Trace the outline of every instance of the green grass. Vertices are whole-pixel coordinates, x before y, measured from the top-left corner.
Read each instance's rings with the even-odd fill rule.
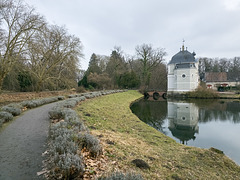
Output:
[[[117,169],[121,171],[133,171],[141,174],[146,179],[240,179],[240,167],[223,154],[207,149],[203,149],[187,146],[177,143],[170,138],[139,120],[131,111],[129,107],[131,103],[143,96],[136,91],[129,91],[127,92],[114,94],[96,98],[82,102],[76,109],[81,117],[94,135],[99,136],[104,149],[104,155],[108,157],[112,162],[110,170]],[[141,159],[148,163],[151,168],[148,170],[142,170],[134,166],[131,161],[135,159]],[[107,143],[110,141],[114,143]]]

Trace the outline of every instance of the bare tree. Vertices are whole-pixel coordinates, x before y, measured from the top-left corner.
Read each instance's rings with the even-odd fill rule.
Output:
[[[53,26],[45,26],[42,31],[35,34],[31,39],[28,44],[28,59],[27,63],[30,70],[33,75],[37,80],[37,91],[42,90],[44,82],[50,82],[50,80],[62,80],[60,81],[66,80],[65,82],[73,80],[77,84],[77,73],[79,58],[82,57],[82,46],[81,41],[77,37],[69,35],[64,27],[60,27],[55,25]]]
[[[136,46],[136,49],[135,47],[137,59],[140,61],[141,65],[141,70],[142,76],[141,81],[142,79],[142,85],[144,88],[144,89],[148,88],[150,79],[151,77],[151,73],[152,69],[162,62],[164,60],[163,58],[166,54],[166,52],[161,48],[154,49],[152,46],[152,45],[147,44],[143,44],[139,46]]]
[[[20,56],[21,57],[24,50],[26,44],[36,31],[40,30],[44,23],[43,18],[37,14],[35,12],[33,8],[31,8],[25,4],[23,4],[21,0],[10,0],[6,1],[1,1],[0,4],[1,11],[0,12],[1,33],[0,34],[1,41],[0,48],[0,90],[2,89],[2,85],[3,81],[6,76],[11,70],[16,63],[21,60]]]

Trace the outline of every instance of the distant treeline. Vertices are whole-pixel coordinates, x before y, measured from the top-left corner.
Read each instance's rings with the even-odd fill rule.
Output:
[[[226,72],[227,74],[227,79],[230,81],[239,81],[240,79],[240,57],[235,57],[231,59],[223,58],[210,58],[204,57],[206,58],[199,58],[199,70],[200,78],[203,79],[205,78],[205,72]]]
[[[128,88],[157,89],[166,90],[167,84],[167,73],[166,66],[164,62],[164,57],[166,54],[165,50],[160,48],[154,49],[151,45],[147,44],[143,44],[135,48],[136,52],[135,56],[124,55],[120,47],[115,47],[110,56],[97,55],[93,53],[90,60],[88,68],[84,73],[81,81],[79,81],[78,85],[88,89],[105,89],[124,88]]]

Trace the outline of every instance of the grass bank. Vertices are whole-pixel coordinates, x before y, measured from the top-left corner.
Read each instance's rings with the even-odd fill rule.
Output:
[[[112,162],[108,170],[110,172],[117,170],[125,172],[133,171],[134,172],[139,173],[146,179],[214,179],[240,179],[240,167],[219,151],[215,151],[214,149],[202,149],[194,147],[191,147],[177,143],[175,141],[139,120],[131,111],[129,107],[132,102],[142,96],[141,94],[136,91],[129,91],[127,92],[114,94],[96,98],[83,102],[76,109],[81,117],[94,135],[98,136],[104,149],[104,155],[108,157]],[[140,159],[148,163],[151,169],[140,169],[131,162],[136,159]]]

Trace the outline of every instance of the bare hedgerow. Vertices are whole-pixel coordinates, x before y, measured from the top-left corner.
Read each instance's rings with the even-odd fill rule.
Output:
[[[62,119],[56,123],[51,125],[50,130],[49,136],[50,136],[49,140],[48,163],[49,175],[50,179],[72,179],[78,174],[82,175],[84,171],[84,164],[83,164],[79,149],[85,148],[89,150],[91,156],[95,157],[102,154],[102,148],[98,139],[94,136],[90,134],[88,128],[84,124],[82,120],[78,117],[77,113],[73,110],[71,108],[75,107],[79,102],[83,101],[87,98],[91,98],[100,96],[104,94],[110,94],[116,91],[100,91],[102,92],[86,93],[78,94],[70,96],[72,98],[59,102],[55,107],[50,110],[49,115],[51,119]]]
[[[81,149],[85,148],[84,147],[89,150],[91,156],[93,157],[100,156],[98,155],[102,154],[102,148],[100,144],[100,141],[94,136],[88,133],[79,133],[78,136],[78,144]]]
[[[71,95],[68,95],[68,98],[74,98],[78,96],[75,94]]]
[[[49,114],[49,118],[54,120],[55,119],[62,119],[63,117],[63,111],[62,113],[63,108],[58,106],[53,107],[51,110],[50,108]]]
[[[58,96],[58,98],[57,96],[58,100],[64,100],[66,98],[63,96]]]
[[[115,172],[109,175],[100,177],[100,178],[97,179],[100,180],[143,180],[142,176],[139,174],[131,173],[127,173],[125,174],[121,172],[116,171],[118,172]]]
[[[14,116],[17,116],[21,114],[22,110],[23,107],[19,104],[13,103],[6,106],[4,106],[0,109],[3,111],[9,112],[10,113]]]
[[[66,123],[67,121],[68,125],[69,126],[73,128],[76,133],[77,131],[77,133],[81,131],[81,132],[85,131],[87,132],[89,131],[87,127],[84,124],[82,120],[80,120],[77,114],[74,110],[66,108],[62,110],[63,117]]]
[[[23,107],[32,108],[34,108],[42,105],[47,104],[58,101],[63,99],[65,97],[59,96],[55,97],[45,98],[41,99],[31,100],[24,101],[20,103]]]
[[[7,122],[13,119],[13,115],[11,113],[3,111],[0,111],[0,118],[2,122],[2,123]]]
[[[68,154],[63,154],[57,157],[56,163],[54,169],[51,171],[50,178],[57,179],[73,179],[78,176],[82,176],[85,170],[84,169],[85,167],[82,158],[75,154],[66,153]]]
[[[75,139],[76,139],[76,134],[73,129],[69,128],[67,122],[62,121],[52,125],[50,129],[49,156],[48,163],[49,161],[50,174],[50,178],[55,179],[71,179],[80,174],[83,174],[84,170],[84,165],[82,159],[77,153],[78,146]]]
[[[72,99],[68,99],[62,102],[61,102],[60,106],[68,108],[72,108],[76,106],[78,104],[77,99],[76,101],[73,97]]]

